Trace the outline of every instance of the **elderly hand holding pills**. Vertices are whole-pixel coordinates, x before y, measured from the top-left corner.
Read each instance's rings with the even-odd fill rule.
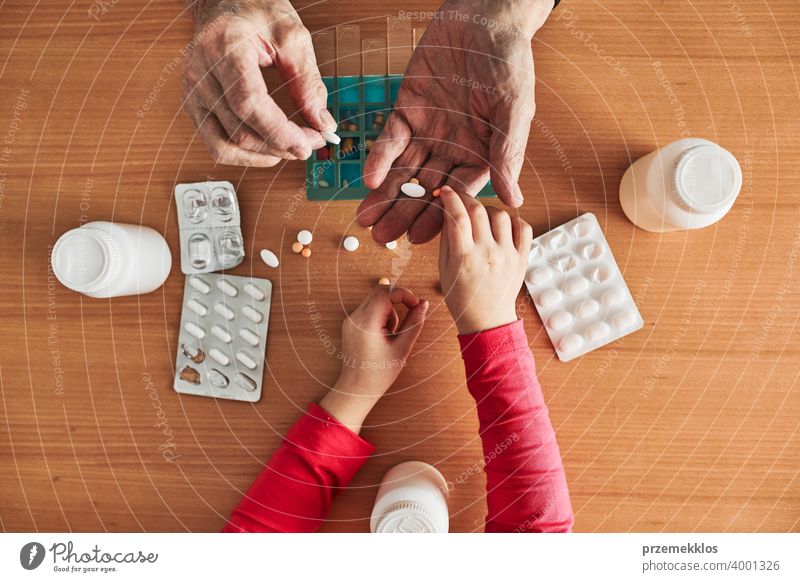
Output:
[[[317,66],[310,35],[288,0],[210,0],[195,3],[195,37],[184,60],[183,106],[215,160],[224,164],[266,167],[274,166],[282,159],[307,159],[315,149],[325,145],[320,132],[336,130],[336,123],[326,107],[327,92]],[[262,68],[275,66],[287,84],[290,95],[309,127],[302,127],[287,117],[270,95],[262,74]]]
[[[360,207],[358,219],[363,226],[373,226],[372,237],[379,242],[394,240],[406,233],[413,244],[427,242],[440,231],[442,223],[441,203],[431,192],[445,184],[474,196],[491,180],[499,199],[512,208],[524,203],[518,182],[535,107],[534,92],[534,66],[530,42],[534,33],[543,25],[554,4],[554,0],[447,0],[431,22],[413,54],[398,94],[393,112],[379,138],[371,149],[364,168],[364,182],[372,191]],[[402,194],[401,187],[415,176],[428,194],[417,198]]]

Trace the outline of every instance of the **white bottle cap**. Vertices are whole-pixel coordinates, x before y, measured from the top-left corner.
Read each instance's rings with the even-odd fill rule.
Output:
[[[687,210],[703,214],[710,214],[722,211],[731,205],[738,195],[742,186],[742,172],[739,163],[731,153],[718,145],[700,145],[689,149],[678,159],[673,176],[673,188],[675,201]]]
[[[109,286],[118,275],[121,267],[120,251],[116,241],[105,231],[87,226],[68,231],[60,237],[53,248],[51,260],[54,274],[65,287],[81,293],[96,291]]]
[[[431,511],[423,504],[411,501],[404,501],[391,505],[376,519],[374,527],[374,533],[437,533],[446,532],[448,528],[447,520],[437,520]]]

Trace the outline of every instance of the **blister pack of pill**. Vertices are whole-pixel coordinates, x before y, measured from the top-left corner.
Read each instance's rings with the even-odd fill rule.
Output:
[[[592,351],[642,328],[644,323],[594,214],[587,213],[533,240],[529,258],[525,283],[560,360],[566,362]]]
[[[179,393],[252,402],[258,401],[261,395],[272,286],[268,279],[216,274],[197,274],[186,276],[177,355],[174,388]]]
[[[226,181],[176,184],[175,193],[180,235],[181,269],[184,274],[207,273],[231,268],[240,264],[245,256],[243,240],[240,224],[241,220],[238,202],[233,184]]]

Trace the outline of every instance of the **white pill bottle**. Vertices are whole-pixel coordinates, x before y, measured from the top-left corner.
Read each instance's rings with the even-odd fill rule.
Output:
[[[446,481],[442,475],[434,466],[418,461],[410,461],[398,465],[389,470],[382,480],[371,515],[370,528],[372,533],[447,533],[449,528],[449,517],[447,503],[448,490]]]
[[[638,160],[625,172],[620,187],[620,201],[626,216],[637,226],[650,232],[664,232],[702,228],[711,225],[724,217],[734,204],[742,185],[742,172],[739,163],[731,153],[711,141],[699,138],[686,138],[672,143]]]
[[[105,298],[148,293],[162,286],[170,271],[172,262],[170,250],[164,238],[156,231],[148,227],[100,221],[95,221],[64,233],[53,247],[51,261],[54,274],[65,287],[93,298]]]

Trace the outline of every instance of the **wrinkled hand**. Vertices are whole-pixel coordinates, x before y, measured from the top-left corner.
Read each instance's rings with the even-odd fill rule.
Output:
[[[325,145],[319,131],[336,129],[336,124],[326,107],[327,92],[317,67],[310,35],[288,0],[211,0],[202,4],[195,15],[196,35],[183,64],[183,108],[196,125],[215,162],[224,164],[271,167],[283,159],[307,159],[315,149]],[[292,100],[310,127],[302,127],[289,119],[271,97],[263,77],[262,68],[275,66],[286,83]]]
[[[378,285],[357,309],[346,318],[342,326],[341,374],[335,385],[319,404],[341,422],[356,432],[360,430],[364,419],[372,408],[399,376],[424,325],[429,302],[418,298],[411,292],[403,288]],[[408,310],[401,321],[394,308],[402,303]]]
[[[458,194],[448,187],[442,189],[441,197],[444,207],[444,224],[440,245],[440,278],[446,303],[461,335],[488,330],[516,321],[516,299],[523,282],[532,240],[532,228],[518,216],[512,217],[505,211],[492,207],[485,207],[477,200],[465,194]]]
[[[394,110],[366,160],[363,180],[372,191],[360,206],[358,220],[363,226],[375,225],[371,233],[377,242],[393,241],[406,232],[411,243],[426,243],[440,231],[442,223],[441,202],[431,196],[432,190],[445,184],[474,196],[491,180],[496,193],[505,204],[517,208],[523,201],[518,182],[535,107],[534,92],[534,66],[530,42],[534,33],[543,23],[553,5],[553,0],[448,0],[431,23],[413,54],[397,97]],[[414,199],[400,194],[400,186],[415,176],[428,192],[425,197]]]

